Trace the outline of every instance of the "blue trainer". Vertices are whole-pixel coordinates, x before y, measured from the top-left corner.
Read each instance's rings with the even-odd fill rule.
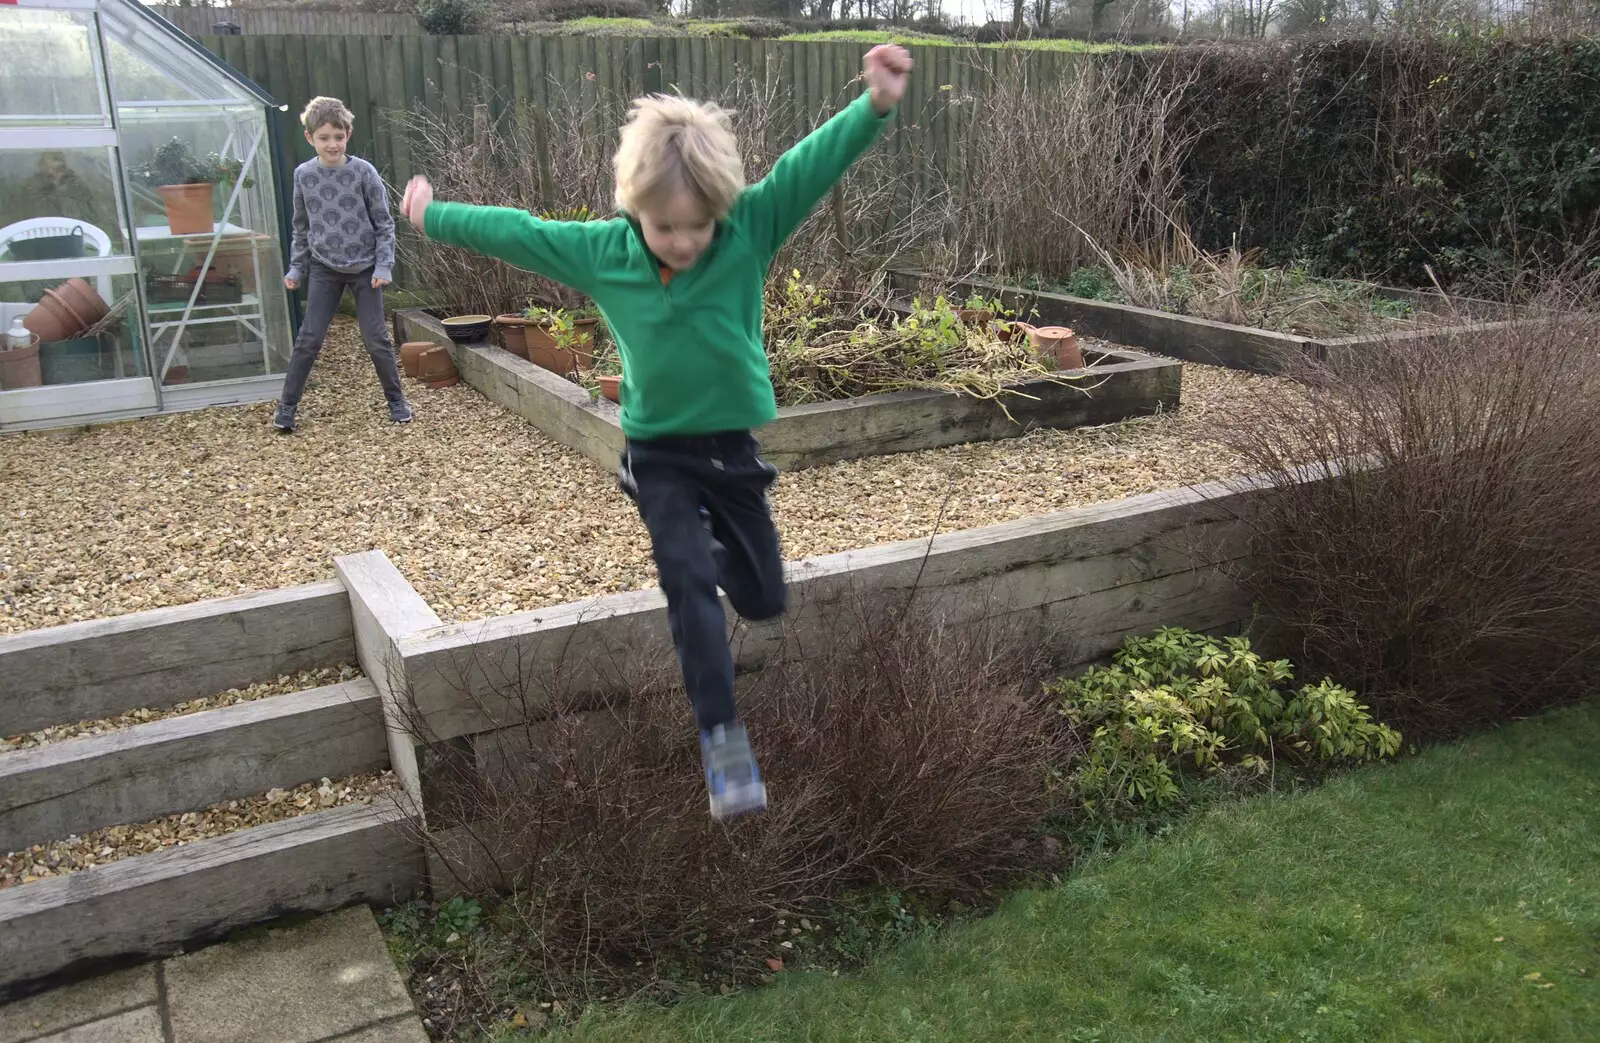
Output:
[[[738,722],[721,725],[700,733],[702,755],[709,795],[711,816],[718,821],[725,821],[742,815],[759,812],[766,808],[766,789],[760,778],[755,760],[751,752],[745,727]]]
[[[295,411],[279,406],[274,413],[272,424],[277,431],[283,434],[292,433],[295,429]]]

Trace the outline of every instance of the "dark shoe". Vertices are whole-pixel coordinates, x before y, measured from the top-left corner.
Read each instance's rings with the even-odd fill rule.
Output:
[[[275,411],[272,421],[273,426],[280,434],[291,434],[295,429],[295,411],[280,407]]]
[[[413,421],[413,411],[407,402],[403,401],[397,403],[391,403],[389,407],[391,422],[398,424],[406,424]]]

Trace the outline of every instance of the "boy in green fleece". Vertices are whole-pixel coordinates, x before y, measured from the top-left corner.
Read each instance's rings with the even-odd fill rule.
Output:
[[[765,808],[767,794],[735,708],[733,665],[717,590],[719,584],[742,617],[759,620],[781,615],[786,602],[782,558],[766,495],[778,472],[759,457],[752,430],[776,418],[776,403],[761,335],[765,275],[778,249],[861,153],[874,142],[905,89],[912,58],[902,47],[872,47],[862,65],[868,91],[782,156],[760,183],[748,187],[727,114],[713,105],[656,95],[635,101],[614,160],[619,218],[598,222],[543,221],[522,210],[435,202],[427,180],[415,177],[406,189],[401,210],[429,238],[493,256],[570,286],[593,299],[613,332],[622,364],[621,424],[626,440],[618,482],[636,504],[649,533],[684,682],[699,728],[711,813],[718,821]]]

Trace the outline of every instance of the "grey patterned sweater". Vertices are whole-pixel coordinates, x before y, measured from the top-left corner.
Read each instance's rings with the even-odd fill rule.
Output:
[[[369,162],[349,155],[340,167],[326,167],[315,157],[296,168],[294,175],[293,212],[293,235],[288,278],[303,282],[311,258],[339,272],[354,274],[373,267],[376,279],[391,280],[395,249],[395,226],[381,177]]]

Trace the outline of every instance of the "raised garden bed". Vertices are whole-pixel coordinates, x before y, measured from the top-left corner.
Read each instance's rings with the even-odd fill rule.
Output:
[[[1068,428],[1099,425],[1176,409],[1181,392],[1182,364],[1118,348],[1088,348],[1084,357],[1092,368],[1023,380],[999,401],[942,391],[908,391],[780,408],[778,419],[758,432],[765,456],[783,470],[796,470],[844,460],[1019,436],[1035,428]],[[623,446],[618,407],[571,382],[488,343],[452,344],[438,318],[419,308],[397,312],[396,320],[405,341],[428,341],[448,347],[463,379],[492,401],[528,420],[543,432],[607,466],[614,466]]]
[[[1477,321],[1496,306],[1478,301],[1462,323],[1348,336],[1310,337],[1058,293],[1010,286],[985,279],[944,280],[916,271],[892,272],[893,288],[905,294],[936,288],[955,295],[976,294],[999,299],[1031,321],[1069,326],[1079,333],[1189,361],[1258,373],[1277,374],[1291,371],[1299,360],[1309,359],[1333,365],[1385,340],[1450,336],[1466,333],[1489,333],[1510,327],[1511,320]],[[1420,303],[1426,295],[1411,293],[1412,302]],[[1392,296],[1405,291],[1384,291]]]

